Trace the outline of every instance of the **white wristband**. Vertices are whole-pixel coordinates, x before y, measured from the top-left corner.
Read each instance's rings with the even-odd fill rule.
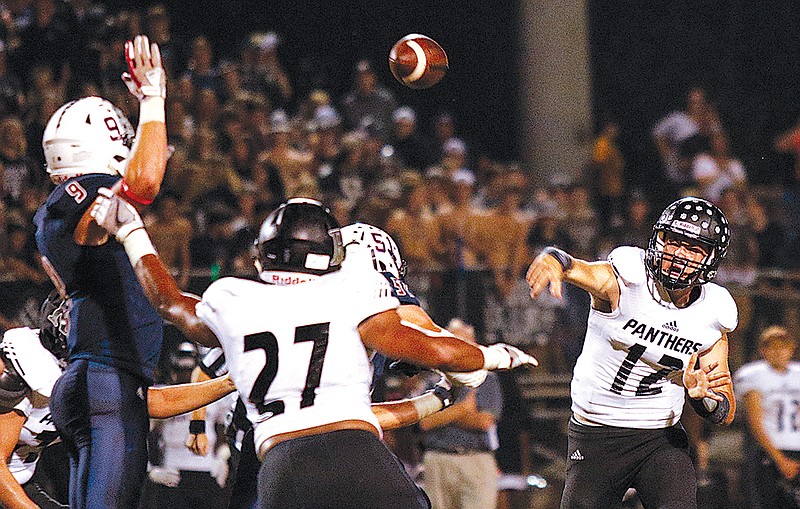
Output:
[[[139,117],[139,124],[140,126],[148,122],[158,122],[165,123],[165,101],[163,97],[146,97],[140,102]]]
[[[417,412],[419,419],[426,417],[435,413],[442,409],[444,405],[441,399],[435,395],[432,391],[430,391],[420,396],[411,400]]]
[[[145,229],[142,227],[131,232],[124,240],[123,245],[128,256],[132,266],[135,267],[138,261],[144,256],[148,254],[156,254],[156,251]]]

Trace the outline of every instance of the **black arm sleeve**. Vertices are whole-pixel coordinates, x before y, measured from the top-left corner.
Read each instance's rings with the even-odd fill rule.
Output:
[[[697,414],[703,418],[714,424],[720,424],[724,422],[727,417],[730,410],[730,403],[725,394],[722,393],[723,401],[719,402],[715,401],[717,404],[713,410],[709,411],[704,403],[704,399],[694,399],[689,397],[687,392],[687,396],[690,404]]]

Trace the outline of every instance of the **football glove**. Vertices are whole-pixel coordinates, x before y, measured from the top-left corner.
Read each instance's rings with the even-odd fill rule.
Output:
[[[98,195],[90,211],[90,214],[100,226],[116,237],[120,243],[124,243],[125,239],[134,231],[145,227],[143,221],[134,207],[114,193],[108,188],[103,188],[98,189]]]
[[[162,65],[160,51],[158,45],[154,43],[151,44],[146,35],[138,35],[131,41],[127,41],[125,45],[125,57],[128,70],[122,74],[122,79],[129,90],[140,102],[149,97],[166,97],[166,74]]]
[[[515,347],[504,343],[498,343],[486,347],[478,345],[484,355],[484,364],[483,368],[490,371],[495,370],[499,370],[512,369],[523,366],[538,366],[538,362],[534,357]]]

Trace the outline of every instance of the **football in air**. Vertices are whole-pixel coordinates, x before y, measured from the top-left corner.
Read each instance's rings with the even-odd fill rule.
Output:
[[[410,34],[397,41],[393,46],[389,54],[389,66],[392,73],[399,82],[413,89],[423,89],[433,86],[442,80],[448,69],[448,58],[443,48],[435,41],[429,37],[419,34]]]

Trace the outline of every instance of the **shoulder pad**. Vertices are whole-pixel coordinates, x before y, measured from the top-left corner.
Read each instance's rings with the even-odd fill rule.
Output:
[[[727,333],[732,331],[738,326],[738,309],[734,300],[727,289],[714,283],[707,283],[705,289],[708,293],[707,298],[712,299],[713,307],[716,311],[719,326],[722,331]]]
[[[62,374],[61,368],[57,358],[42,345],[38,336],[39,330],[25,327],[10,330],[5,332],[0,348],[5,356],[15,368],[26,384],[33,390],[49,398],[54,383]]]
[[[625,286],[643,285],[646,281],[646,270],[644,262],[644,250],[636,247],[628,246],[622,246],[616,248],[609,254],[608,259],[615,273]]]

